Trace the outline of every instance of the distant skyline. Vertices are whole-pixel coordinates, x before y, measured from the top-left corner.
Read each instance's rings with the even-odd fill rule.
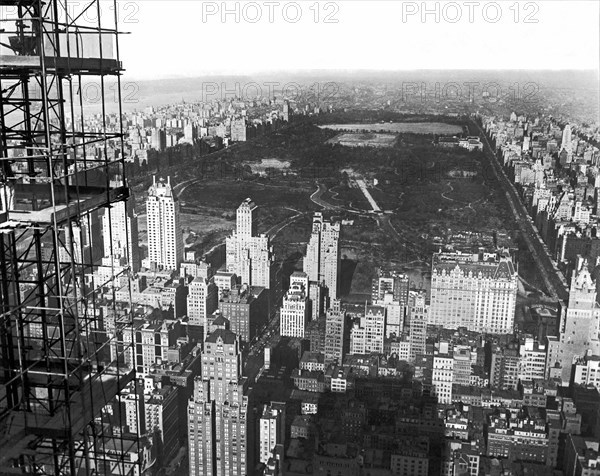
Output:
[[[119,1],[120,29],[132,34],[120,36],[120,54],[126,70],[125,80],[143,80],[225,74],[255,74],[273,71],[354,70],[474,69],[479,70],[517,69],[532,70],[598,70],[600,47],[598,21],[600,10],[598,1],[476,2],[425,2],[428,13],[423,17],[422,2],[379,1],[285,2],[224,2],[230,12],[222,22],[222,2],[170,0],[166,9],[164,2],[150,0],[131,2]],[[327,16],[338,23],[324,23]]]

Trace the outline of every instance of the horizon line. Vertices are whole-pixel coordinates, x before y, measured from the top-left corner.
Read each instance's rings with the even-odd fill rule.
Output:
[[[127,77],[125,68],[122,78],[131,81],[144,81],[153,82],[167,80],[172,80],[195,79],[205,77],[218,77],[222,76],[239,77],[244,77],[262,75],[299,75],[322,74],[359,74],[364,73],[395,74],[425,72],[467,72],[490,73],[511,72],[534,73],[566,73],[570,72],[583,73],[594,73],[600,76],[600,69],[584,68],[547,68],[535,69],[513,68],[481,69],[477,68],[425,68],[403,69],[361,69],[337,68],[335,69],[300,69],[278,70],[258,70],[250,72],[232,71],[215,71],[192,73],[188,75],[177,75],[161,77]]]

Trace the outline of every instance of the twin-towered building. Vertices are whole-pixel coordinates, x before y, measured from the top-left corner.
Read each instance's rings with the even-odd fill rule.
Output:
[[[312,232],[307,247],[306,257],[304,259],[304,271],[307,275],[310,282],[322,283],[328,290],[329,299],[337,299],[339,290],[338,273],[340,263],[339,250],[340,222],[331,223],[331,221],[324,219],[322,213],[316,212],[313,218]]]
[[[241,278],[241,284],[264,287],[271,290],[273,283],[272,269],[273,265],[273,250],[268,236],[264,234],[258,235],[257,230],[257,205],[248,197],[237,209],[236,220],[236,229],[230,237],[226,238],[226,268],[228,272],[234,273]]]

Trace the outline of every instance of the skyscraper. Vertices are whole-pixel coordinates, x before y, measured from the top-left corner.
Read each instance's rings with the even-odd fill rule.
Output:
[[[294,282],[283,299],[283,304],[280,311],[280,332],[281,336],[298,337],[303,338],[305,334],[305,330],[309,313],[309,301],[304,286],[298,282]]]
[[[427,323],[428,318],[427,313],[428,309],[426,303],[426,296],[425,292],[415,292],[411,291],[409,295],[408,319],[410,348],[410,361],[414,362],[417,355],[426,353],[426,345]]]
[[[104,249],[104,257],[111,257],[116,260],[122,258],[126,258],[128,263],[134,272],[138,271],[140,266],[138,240],[138,219],[133,206],[126,207],[124,202],[118,202],[109,209],[105,210],[102,216],[102,234]],[[116,186],[115,182],[110,186]]]
[[[324,220],[322,213],[316,212],[313,218],[313,222],[312,233],[307,246],[307,251],[303,266],[305,272],[308,276],[309,280],[322,283],[328,288],[328,294],[331,299],[337,299],[338,295],[339,242],[340,224]]]
[[[285,403],[272,402],[268,405],[264,405],[262,414],[259,425],[259,462],[267,464],[271,456],[276,445],[280,444],[283,445],[285,440]]]
[[[247,284],[253,286],[260,286],[271,290],[271,269],[273,262],[273,252],[269,237],[265,235],[257,235],[257,226],[256,219],[257,205],[248,198],[237,208],[236,221],[236,231],[226,239],[226,263],[227,271],[234,273],[241,278],[241,284]]]
[[[572,152],[572,132],[571,127],[568,123],[564,128],[562,134],[562,139],[561,148],[567,151],[568,152]]]
[[[380,354],[384,352],[385,322],[386,317],[385,308],[378,306],[365,306],[365,315],[359,319],[354,321],[353,327],[350,330],[350,354],[363,354],[378,353]]]
[[[167,269],[178,269],[183,257],[183,238],[180,225],[180,216],[179,203],[172,189],[169,176],[166,183],[161,179],[157,182],[155,176],[146,201],[148,244],[148,259],[151,264]]]
[[[204,331],[205,336],[208,328],[207,321],[208,317],[218,308],[218,289],[212,279],[208,279],[199,277],[192,280],[189,284],[189,290],[187,298],[187,306],[189,321],[190,325],[203,327]]]
[[[188,405],[189,471],[189,475],[208,476],[235,476],[247,474],[252,466],[251,451],[248,447],[249,423],[247,381],[242,375],[242,361],[238,338],[233,332],[221,328],[214,331],[207,337],[201,359],[202,376],[195,379],[193,396]]]
[[[564,385],[568,385],[571,380],[572,367],[575,362],[586,355],[600,355],[599,325],[600,321],[600,308],[597,302],[596,284],[590,274],[587,261],[579,256],[576,270],[572,277],[567,310],[561,317],[559,328],[559,340],[548,338],[547,366],[550,370],[550,377],[560,377]]]
[[[345,314],[340,308],[339,299],[334,302],[333,308],[327,311],[326,318],[326,327],[324,343],[324,360],[326,364],[333,363],[340,365],[343,363],[345,338]]]

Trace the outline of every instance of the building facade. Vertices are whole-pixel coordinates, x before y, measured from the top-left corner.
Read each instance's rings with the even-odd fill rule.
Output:
[[[328,294],[331,299],[337,299],[338,295],[338,273],[340,260],[339,257],[339,242],[340,224],[331,222],[324,219],[322,213],[317,212],[314,216],[311,236],[308,243],[306,255],[304,259],[304,271],[308,276],[309,280],[314,282],[323,283],[328,289]]]
[[[162,179],[157,182],[155,176],[151,185],[146,202],[148,243],[148,259],[149,263],[161,268],[177,270],[183,258],[183,237],[180,225],[180,212],[179,203],[172,189],[169,176],[166,183]]]
[[[305,288],[298,282],[290,286],[288,293],[284,297],[282,306],[280,312],[280,332],[281,336],[297,337],[304,338],[309,313],[309,302]]]
[[[438,253],[433,256],[430,308],[429,313],[429,324],[451,329],[465,327],[476,332],[498,334],[511,334],[514,330],[514,320],[516,301],[518,276],[510,257],[487,253],[472,254],[454,253]]]
[[[252,466],[252,451],[249,447],[249,416],[247,382],[242,376],[242,364],[238,338],[233,332],[219,328],[207,337],[202,355],[202,376],[195,379],[193,396],[188,405],[189,474],[201,476],[235,476],[247,474]]]
[[[279,444],[285,445],[285,403],[272,402],[263,406],[263,411],[259,423],[259,462],[267,464],[273,453],[274,448]]]
[[[272,286],[271,270],[273,263],[273,251],[268,235],[257,235],[257,205],[248,197],[238,208],[236,214],[236,231],[230,236],[226,238],[226,267],[228,272],[236,274],[241,280],[241,284],[263,287],[270,290]]]
[[[207,318],[218,308],[218,288],[211,279],[199,277],[194,279],[190,282],[188,287],[187,306],[189,322],[190,325],[203,327],[206,334],[208,327]]]

